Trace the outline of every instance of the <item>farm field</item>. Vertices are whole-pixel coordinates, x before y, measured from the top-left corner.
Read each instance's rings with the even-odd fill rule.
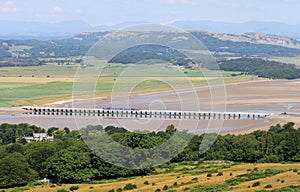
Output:
[[[4,67],[0,69],[0,106],[5,107],[25,105],[43,105],[55,102],[57,101],[70,99],[72,95],[73,85],[75,76],[78,66],[74,65],[65,66],[45,65],[46,66],[22,67]],[[182,75],[179,79],[176,75],[172,77],[172,75],[167,77],[164,73],[171,74],[178,73],[178,69],[166,68],[163,74],[160,66],[157,67],[152,67],[149,73],[154,74],[167,79],[182,88],[186,87],[185,81],[188,79],[195,87],[199,87],[207,85],[206,79],[199,70],[182,70]],[[117,78],[128,65],[114,64],[106,67],[102,72],[97,84],[96,91],[97,96],[101,97],[109,95]],[[134,90],[135,93],[145,93],[171,90],[171,87],[161,81],[151,80],[140,83]],[[226,82],[230,83],[235,82],[249,81],[252,78],[249,76],[240,76],[232,77],[231,75],[237,72],[221,72]],[[134,78],[129,78],[122,81],[121,86],[126,87],[129,82],[134,80]],[[216,73],[215,71],[206,71],[208,78],[213,78]],[[95,66],[88,69],[94,70]],[[186,75],[187,79],[183,76]]]
[[[190,191],[198,192],[203,191],[258,191],[271,191],[277,189],[289,188],[293,189],[300,186],[300,174],[297,169],[300,169],[300,164],[262,164],[258,163],[254,164],[235,163],[225,162],[200,163],[196,162],[184,162],[186,163],[167,164],[155,169],[156,173],[151,175],[138,177],[113,179],[109,180],[94,181],[93,183],[75,184],[66,184],[58,185],[44,184],[39,186],[18,188],[27,190],[28,191],[36,192],[51,191],[55,192],[62,189],[69,190],[70,187],[75,185],[79,187],[78,192],[83,192],[90,191],[101,192],[116,191],[124,188],[126,185],[131,184],[136,185],[136,189],[128,191],[160,191]],[[17,188],[7,190],[8,192],[19,189]],[[285,192],[289,190],[281,190]],[[295,186],[293,188],[289,186]]]
[[[271,60],[281,62],[292,64],[294,64],[299,67],[300,65],[300,56],[296,56],[298,57],[276,57],[269,59]]]

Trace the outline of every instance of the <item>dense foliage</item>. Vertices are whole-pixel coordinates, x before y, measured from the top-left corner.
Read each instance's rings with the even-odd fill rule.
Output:
[[[23,135],[24,136],[32,136],[33,134],[33,132],[42,133],[40,132],[45,132],[45,130],[33,125],[29,125],[24,123],[22,124],[17,125],[9,124],[1,124],[0,127],[0,145],[3,144],[5,144],[14,143],[18,141],[22,142]]]
[[[126,64],[137,63],[149,60],[155,60],[166,61],[173,64],[174,65],[187,66],[189,62],[189,60],[185,55],[174,49],[165,46],[149,44],[150,45],[140,45],[126,49],[114,57],[109,61],[112,63],[121,63]]]
[[[40,128],[25,124],[13,125],[3,124],[0,126],[2,142],[0,146],[0,188],[24,185],[29,182],[46,177],[58,182],[66,182],[73,183],[105,178],[112,178],[139,175],[144,175],[152,171],[152,169],[129,169],[121,168],[106,162],[93,153],[82,139],[83,135],[87,133],[91,133],[96,130],[102,130],[116,141],[125,146],[141,149],[146,148],[151,148],[163,144],[178,132],[172,125],[167,127],[166,131],[141,133],[139,132],[130,132],[122,128],[118,128],[110,126],[103,129],[102,126],[89,126],[85,129],[78,131],[69,131],[67,128],[63,129],[52,128],[47,132],[55,136],[54,142],[39,142],[25,143],[20,139],[19,135],[30,135],[32,130],[39,131],[44,131]],[[199,154],[199,147],[203,139],[204,135],[191,135],[192,139],[182,152],[171,160],[171,162],[212,160],[224,160],[244,162],[300,162],[300,129],[294,129],[294,123],[289,123],[282,126],[280,125],[271,126],[268,131],[257,131],[247,134],[235,136],[230,134],[222,136],[218,136],[215,142],[211,148],[203,154]],[[216,134],[208,134],[206,139],[215,138]],[[255,175],[255,177],[261,177],[268,172]]]
[[[0,67],[18,67],[20,66],[24,67],[29,66],[40,66],[45,64],[45,61],[40,61],[42,60],[28,58],[28,59],[21,58],[15,59],[10,58],[8,59],[1,59],[0,62]]]
[[[272,61],[256,58],[239,58],[241,59],[225,60],[219,61],[219,66],[221,70],[230,71],[238,71],[244,73],[254,74],[259,76],[260,77],[275,79],[293,79],[300,78],[300,69],[297,69],[295,65]]]

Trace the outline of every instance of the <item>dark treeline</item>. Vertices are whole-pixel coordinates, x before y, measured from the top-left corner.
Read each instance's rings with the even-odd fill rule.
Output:
[[[261,77],[275,79],[293,79],[300,78],[300,69],[297,69],[295,65],[291,64],[287,64],[279,62],[266,60],[257,58],[242,58],[238,59],[228,60],[223,60],[218,62],[220,69],[226,71],[238,71],[243,73],[259,75],[257,76]]]
[[[29,182],[47,177],[55,182],[63,182],[72,183],[103,179],[141,175],[145,175],[155,170],[153,169],[129,169],[121,168],[106,162],[96,155],[92,151],[83,140],[84,136],[99,131],[103,134],[109,135],[112,139],[121,144],[130,148],[147,149],[155,147],[165,143],[179,132],[171,125],[166,128],[166,131],[141,133],[139,132],[130,132],[124,129],[110,126],[104,129],[102,126],[89,126],[83,130],[71,131],[67,128],[62,129],[54,128],[48,129],[47,133],[55,137],[54,141],[50,142],[36,142],[26,143],[22,137],[32,135],[32,132],[45,132],[45,130],[38,127],[25,124],[13,125],[3,123],[0,127],[0,137],[1,141],[0,150],[0,188],[25,185]],[[300,161],[300,129],[294,129],[294,123],[289,123],[282,126],[280,125],[271,126],[268,131],[256,131],[249,134],[239,135],[222,135],[210,134],[204,136],[207,141],[218,136],[211,148],[202,154],[199,153],[199,146],[203,142],[204,135],[194,135],[187,133],[183,134],[191,136],[191,140],[185,149],[170,161],[173,162],[213,160],[223,160],[243,162],[296,162]],[[177,142],[181,144],[182,140]]]
[[[111,63],[120,63],[127,64],[138,63],[143,61],[152,60],[157,60],[166,61],[173,64],[174,65],[187,66],[191,60],[189,60],[186,56],[175,49],[159,45],[149,44],[147,45],[140,45],[129,48],[125,50],[118,54],[109,61]]]
[[[20,67],[33,66],[40,66],[45,64],[45,62],[41,60],[35,59],[28,59],[20,58],[16,59],[18,58],[11,59],[13,58],[3,59],[4,58],[0,59],[0,67],[17,67],[22,66]]]

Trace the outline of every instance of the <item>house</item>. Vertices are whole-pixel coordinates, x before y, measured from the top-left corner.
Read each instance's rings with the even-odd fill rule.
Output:
[[[53,141],[54,139],[54,137],[53,136],[49,136],[45,133],[33,133],[33,136],[28,137],[24,137],[27,142],[29,143],[33,141]]]

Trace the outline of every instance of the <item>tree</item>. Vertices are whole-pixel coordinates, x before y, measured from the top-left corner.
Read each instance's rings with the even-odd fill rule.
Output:
[[[56,131],[60,129],[56,127],[52,127],[47,130],[47,133],[49,136],[53,136]]]
[[[10,187],[21,186],[26,184],[29,182],[34,181],[37,175],[37,173],[31,169],[25,158],[22,154],[18,153],[13,153],[8,155],[2,159],[0,159],[0,188],[6,188]]]
[[[54,142],[32,142],[34,143],[29,143],[26,147],[25,151],[27,160],[30,165],[30,167],[36,171],[39,175],[40,180],[41,179],[46,177],[47,176],[46,167],[46,163],[48,158],[52,156],[55,152],[56,151],[55,144]]]
[[[79,189],[79,186],[77,185],[75,186],[71,186],[70,189],[71,191],[75,191]]]
[[[97,171],[96,169],[92,168],[90,156],[90,152],[78,151],[72,150],[70,146],[68,149],[64,149],[56,153],[51,157],[48,159],[47,166],[47,170],[49,178],[57,179],[61,182],[72,182],[70,183],[78,182],[82,182],[94,178]]]

